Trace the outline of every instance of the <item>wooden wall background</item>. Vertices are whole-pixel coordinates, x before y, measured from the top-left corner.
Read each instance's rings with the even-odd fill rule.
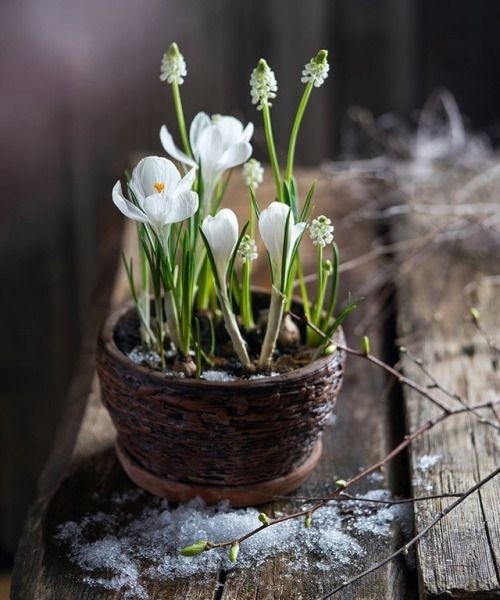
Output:
[[[298,79],[302,66],[319,47],[328,47],[333,67],[331,79],[314,99],[306,120],[298,158],[303,164],[313,164],[338,152],[340,126],[347,107],[353,104],[370,107],[377,115],[391,109],[409,115],[436,85],[448,85],[457,96],[462,108],[475,125],[498,135],[500,41],[494,30],[500,21],[500,4],[486,0],[449,2],[426,0],[150,0],[3,0],[0,6],[0,193],[0,235],[1,301],[0,370],[2,385],[0,411],[0,552],[11,556],[27,509],[34,496],[37,476],[50,449],[99,273],[99,248],[113,214],[109,191],[136,149],[160,150],[157,133],[162,122],[174,123],[168,88],[158,80],[159,60],[170,41],[177,40],[188,62],[189,76],[183,88],[188,119],[199,110],[234,114],[260,125],[259,116],[249,102],[248,77],[259,57],[265,56],[278,75],[280,90],[273,112],[277,139],[284,139],[298,98]],[[261,130],[255,137],[256,156],[263,159]]]

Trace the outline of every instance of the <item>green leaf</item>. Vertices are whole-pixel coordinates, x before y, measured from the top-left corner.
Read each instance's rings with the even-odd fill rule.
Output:
[[[220,282],[216,266],[216,263],[208,241],[201,227],[199,227],[199,232],[204,242],[210,264],[215,281],[217,288],[221,289],[221,282]]]
[[[299,222],[303,221],[308,220],[312,199],[314,195],[316,188],[317,184],[317,180],[314,180],[312,183],[307,195],[304,205],[299,218]]]
[[[250,187],[249,190],[252,206],[254,211],[257,218],[258,220],[260,217],[260,212],[261,212],[257,202],[254,190]]]
[[[228,268],[228,279],[231,280],[235,261],[239,247],[249,225],[249,222],[247,221],[242,230],[238,238],[233,252],[229,261]]]

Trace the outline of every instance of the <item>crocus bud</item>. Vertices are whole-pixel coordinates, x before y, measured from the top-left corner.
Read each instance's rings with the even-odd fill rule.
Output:
[[[311,526],[312,520],[312,515],[309,513],[308,513],[305,518],[304,522],[304,526],[305,528],[309,528]]]

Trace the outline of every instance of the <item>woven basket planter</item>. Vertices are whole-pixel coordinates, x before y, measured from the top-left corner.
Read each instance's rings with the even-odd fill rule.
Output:
[[[309,475],[321,456],[321,434],[329,419],[342,381],[345,355],[339,351],[289,373],[260,379],[217,382],[195,379],[167,377],[160,372],[135,364],[124,354],[132,348],[123,347],[123,331],[135,324],[134,309],[129,305],[118,310],[109,317],[101,331],[98,344],[97,367],[101,384],[102,400],[110,414],[117,431],[117,455],[128,476],[142,488],[173,501],[184,501],[199,496],[211,504],[227,498],[235,506],[259,504],[297,488]],[[339,342],[344,340],[340,331]]]

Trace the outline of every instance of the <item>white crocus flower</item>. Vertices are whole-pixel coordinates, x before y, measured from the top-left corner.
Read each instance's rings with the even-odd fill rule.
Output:
[[[216,266],[218,279],[220,285],[224,285],[228,267],[238,239],[238,222],[235,213],[230,209],[225,208],[221,210],[214,216],[208,215],[203,221],[201,228],[203,233],[210,248]]]
[[[217,183],[224,172],[229,169],[244,163],[250,156],[252,152],[252,147],[249,142],[253,134],[254,126],[250,123],[244,128],[242,123],[234,117],[217,115],[211,118],[205,113],[199,112],[193,120],[190,129],[189,137],[193,159],[176,146],[170,133],[164,124],[160,129],[160,140],[166,152],[172,157],[185,165],[193,167],[200,166],[204,189],[204,203],[208,210],[208,204]]]
[[[136,203],[129,201],[123,193],[120,180],[115,183],[112,194],[114,204],[127,217],[138,222],[149,223],[155,230],[160,231],[167,225],[180,222],[192,216],[198,208],[198,194],[190,190],[196,175],[194,168],[182,178],[174,163],[167,159],[153,156],[142,159],[134,169],[130,183],[130,188],[135,197]]]
[[[285,204],[280,202],[274,201],[265,209],[261,213],[259,219],[259,231],[270,257],[273,274],[273,281],[275,285],[281,286],[282,282],[282,276],[286,274],[289,269],[293,250],[298,240],[306,227],[306,223],[299,223],[295,224],[293,214],[290,208]],[[285,248],[285,232],[288,219],[288,227],[287,244]],[[284,261],[285,267],[285,273],[282,273],[282,267]],[[285,255],[285,261],[282,260]]]
[[[213,259],[212,267],[216,268],[216,292],[222,312],[226,329],[231,339],[235,351],[244,367],[249,369],[251,365],[245,340],[242,338],[235,315],[230,306],[226,277],[228,268],[238,240],[238,222],[235,213],[229,209],[222,209],[214,216],[207,216],[203,221],[201,229]]]

